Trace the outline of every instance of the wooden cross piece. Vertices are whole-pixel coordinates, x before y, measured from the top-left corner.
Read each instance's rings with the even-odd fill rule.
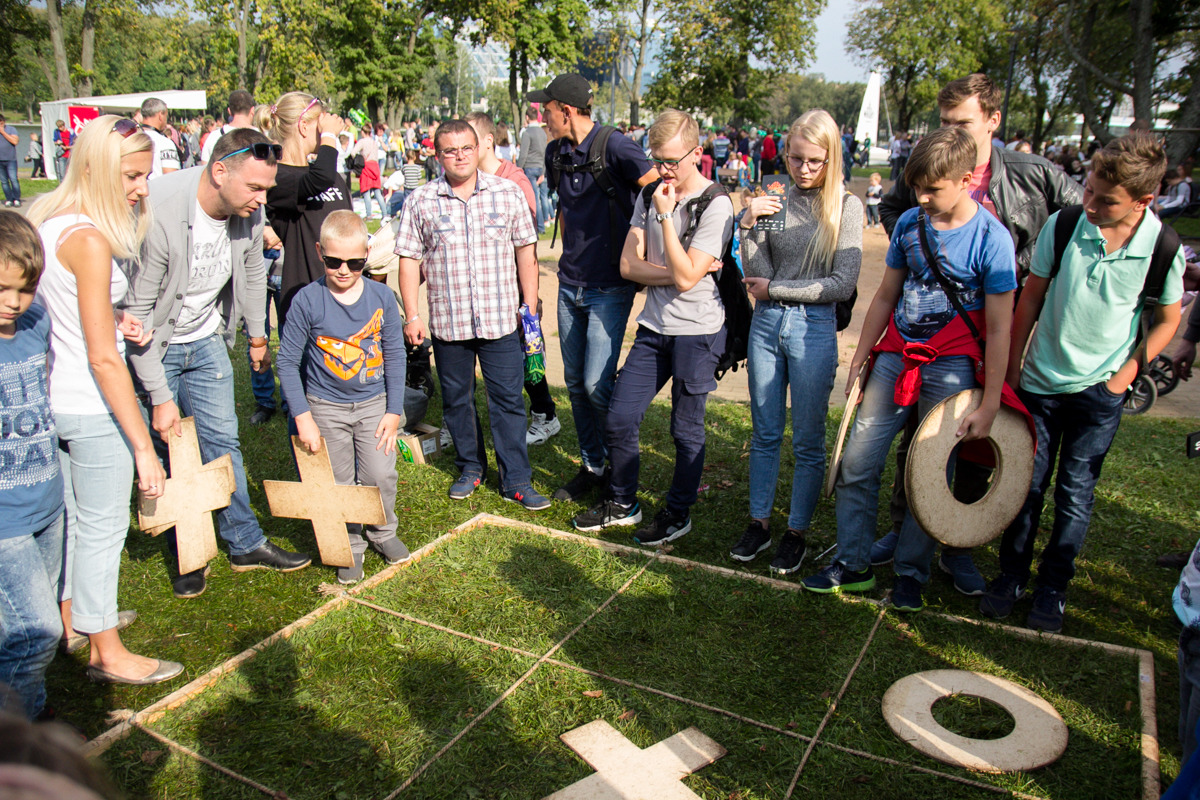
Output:
[[[322,437],[320,450],[314,454],[309,452],[297,436],[292,436],[292,442],[301,482],[264,480],[263,484],[272,514],[278,517],[311,520],[322,562],[329,566],[353,567],[353,559],[346,523],[382,525],[385,521],[384,507],[378,486],[336,485],[327,448]]]
[[[171,431],[167,431],[171,477],[165,481],[163,493],[159,498],[148,498],[139,492],[139,526],[146,534],[157,535],[175,526],[180,574],[186,574],[202,568],[218,553],[211,511],[227,507],[236,488],[231,455],[227,453],[207,464],[202,463],[194,417],[181,419],[182,434],[177,436]]]
[[[698,796],[679,781],[683,778],[712,763],[728,752],[722,746],[693,726],[644,750],[640,749],[604,720],[597,720],[560,736],[562,740],[597,772],[549,796],[544,800],[636,800],[653,797],[657,800],[698,800]]]

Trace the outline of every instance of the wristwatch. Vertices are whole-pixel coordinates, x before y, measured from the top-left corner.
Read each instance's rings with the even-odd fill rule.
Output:
[[[673,217],[673,212],[669,212],[667,213],[656,213],[656,221],[660,223],[666,219]]]

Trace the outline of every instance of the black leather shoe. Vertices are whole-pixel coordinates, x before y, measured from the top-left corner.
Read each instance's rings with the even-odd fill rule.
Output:
[[[194,598],[203,594],[206,588],[206,578],[211,568],[207,565],[202,569],[179,575],[173,579],[173,589],[175,597],[182,599]]]
[[[307,554],[283,550],[267,540],[262,546],[246,554],[230,556],[231,567],[234,572],[242,572],[261,568],[272,569],[283,572],[295,571],[306,567],[311,563],[311,559]]]
[[[276,413],[276,409],[258,405],[256,409],[250,418],[250,424],[257,426],[266,423]]]

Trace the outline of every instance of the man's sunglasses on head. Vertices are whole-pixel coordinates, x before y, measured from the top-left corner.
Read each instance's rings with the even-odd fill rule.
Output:
[[[267,160],[271,158],[277,160],[282,157],[282,144],[274,143],[259,142],[231,152],[218,159],[219,162],[243,153],[250,152],[255,160]]]

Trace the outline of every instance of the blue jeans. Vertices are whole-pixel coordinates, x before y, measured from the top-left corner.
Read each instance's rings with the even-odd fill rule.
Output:
[[[516,330],[510,334],[495,340],[481,338],[459,341],[444,341],[432,337],[433,351],[443,398],[443,420],[454,441],[457,466],[462,474],[483,477],[487,471],[486,454],[482,428],[475,405],[475,364],[477,359],[484,380],[494,447],[499,468],[501,491],[507,492],[531,487],[532,472],[526,445],[526,419],[523,395],[524,355]]]
[[[749,506],[752,519],[769,519],[773,509],[780,465],[780,451],[786,422],[788,387],[791,391],[793,471],[788,527],[800,531],[808,529],[823,483],[825,468],[825,431],[829,397],[834,382],[837,365],[836,321],[833,304],[804,304],[789,307],[774,302],[758,302],[750,328],[748,374],[753,428],[749,459]]]
[[[399,216],[408,194],[407,190],[398,190],[394,192],[389,200],[386,212],[389,217],[394,217]]]
[[[875,537],[881,476],[893,440],[903,428],[910,414],[916,412],[923,418],[940,400],[976,385],[973,360],[965,356],[944,357],[923,367],[919,400],[915,405],[899,406],[894,399],[895,382],[902,370],[902,359],[898,353],[881,353],[876,360],[844,452],[837,488],[836,513],[838,529],[836,559],[852,571],[861,571],[869,568],[869,551]],[[908,510],[902,525],[895,560],[895,573],[912,576],[922,583],[927,583],[934,542],[923,532]]]
[[[247,359],[251,366],[250,377],[252,391],[257,405],[270,409],[276,409],[275,395],[275,377],[273,369],[269,366],[261,372],[255,372],[247,343]],[[281,288],[281,275],[268,275],[265,322],[265,335],[269,341],[271,331],[270,322],[270,310],[273,303],[278,319],[282,316],[280,312]]]
[[[635,292],[634,284],[615,287],[588,289],[561,284],[558,297],[558,327],[565,382],[569,393],[583,465],[597,472],[602,470],[607,460],[606,439],[606,423],[620,350]]]
[[[705,415],[707,394],[717,388],[714,371],[725,341],[725,331],[704,335],[667,336],[639,326],[635,341],[616,379],[609,409],[606,439],[611,462],[611,495],[618,502],[629,504],[635,500],[640,466],[639,428],[652,401],[669,379],[672,383],[671,431],[676,451],[674,474],[665,504],[672,512],[685,513],[695,504],[703,470],[705,454]]]
[[[12,202],[21,201],[21,193],[18,174],[18,162],[15,160],[5,160],[0,162],[0,184],[6,201]]]
[[[1120,421],[1124,396],[1111,393],[1102,382],[1072,394],[1042,395],[1020,390],[1018,394],[1033,418],[1037,443],[1031,487],[1023,507],[1002,537],[999,556],[1001,569],[1025,581],[1030,574],[1034,543],[1046,493],[1055,469],[1056,454],[1059,461],[1054,495],[1055,513],[1051,536],[1043,550],[1038,572],[1038,585],[1064,592],[1075,571],[1075,559],[1083,546],[1094,502],[1094,487],[1100,475],[1102,464],[1115,436]]]
[[[230,555],[241,555],[254,551],[267,541],[250,505],[238,434],[238,421],[235,410],[233,372],[227,349],[221,335],[215,334],[192,343],[171,343],[167,348],[163,363],[168,384],[183,417],[192,416],[195,420],[202,460],[206,463],[227,453],[231,454],[236,487],[229,506],[218,512],[220,536],[228,543]],[[165,443],[153,433],[161,457],[167,462]]]
[[[538,182],[544,171],[544,167],[528,167],[522,169],[525,175],[533,186],[536,202],[536,227],[540,233],[552,215],[550,207],[548,181]]]
[[[32,720],[43,710],[46,697],[44,677],[63,632],[58,597],[65,548],[63,518],[61,514],[44,529],[33,534],[0,539],[0,684],[7,684],[22,702],[24,713]],[[0,692],[0,709],[5,708],[8,693]]]
[[[374,197],[379,204],[381,216],[387,212],[382,190],[378,188],[373,188],[362,192],[365,217],[370,218],[372,215],[372,198]]]
[[[98,633],[117,626],[117,596],[121,554],[129,528],[130,514],[130,487],[134,479],[134,462],[131,447],[112,414],[86,415],[56,414],[60,445],[60,463],[64,479],[66,506],[66,558],[61,600],[72,600],[72,627],[82,633]]]

